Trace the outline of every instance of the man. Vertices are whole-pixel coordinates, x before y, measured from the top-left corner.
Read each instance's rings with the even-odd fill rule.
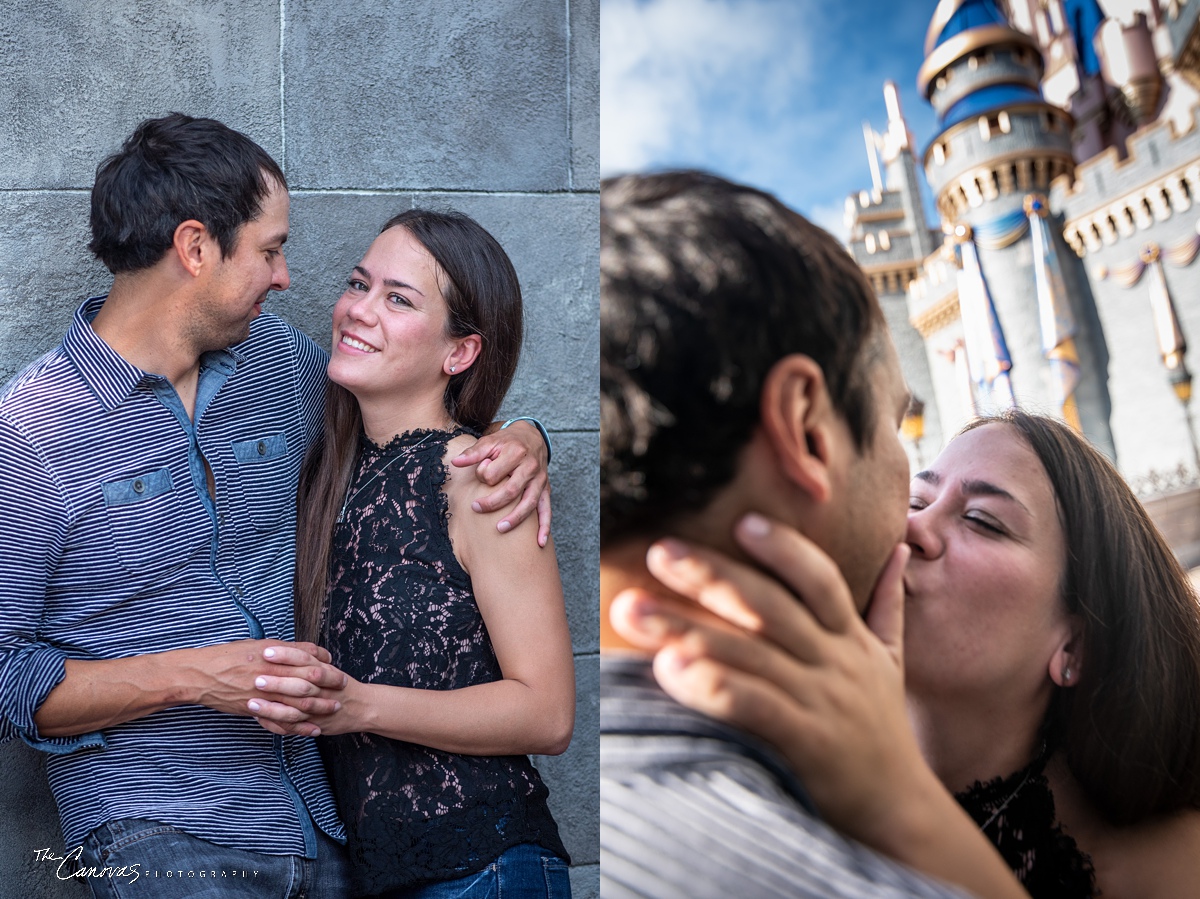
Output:
[[[344,890],[343,834],[313,741],[269,734],[251,715],[282,721],[295,735],[315,732],[307,717],[334,710],[345,679],[316,645],[292,643],[294,497],[300,462],[319,432],[326,357],[313,341],[261,309],[270,291],[287,289],[288,194],[283,172],[262,148],[218,122],[175,114],[142,123],[121,150],[100,166],[92,195],[92,250],[114,275],[111,292],[84,302],[61,346],[26,368],[0,393],[0,577],[0,733],[44,750],[68,848],[81,844],[83,867],[109,871],[89,881],[98,896],[119,885],[142,895],[277,895],[340,896]],[[460,465],[493,455],[493,475],[511,465],[511,457],[543,453],[538,432],[525,427],[514,452],[484,446]],[[254,687],[257,676],[286,676],[291,695],[267,695]],[[512,485],[485,502],[507,501]]]
[[[799,529],[838,563],[860,611],[904,531],[908,467],[896,430],[910,399],[877,301],[861,272],[833,239],[766,194],[701,173],[622,177],[602,183],[601,198],[601,880],[604,896],[959,896],[843,837],[817,818],[807,792],[768,748],[725,726],[673,703],[654,683],[647,656],[612,630],[607,609],[619,591],[639,587],[662,591],[646,570],[647,549],[666,533],[744,558],[729,537],[735,523],[751,509]]]

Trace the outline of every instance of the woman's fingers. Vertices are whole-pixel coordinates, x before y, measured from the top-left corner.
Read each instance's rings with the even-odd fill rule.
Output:
[[[813,542],[792,528],[769,520],[761,515],[751,513],[743,517],[735,528],[735,537],[742,548],[802,599],[809,610],[825,629],[842,634],[859,619],[859,614],[842,574],[832,559]]]
[[[681,596],[691,599],[731,624],[771,641],[801,659],[812,660],[818,656],[822,636],[820,627],[801,601],[776,580],[714,551],[673,540],[663,540],[653,545],[647,555],[647,566],[650,572],[668,588]]]
[[[632,588],[617,594],[610,606],[609,619],[615,630],[632,645],[647,652],[654,652],[662,648],[671,640],[681,637],[699,625],[739,633],[745,633],[723,619],[693,603],[656,595],[642,589]]]
[[[867,626],[881,641],[903,671],[904,599],[903,575],[912,550],[907,544],[899,544],[893,551],[876,584],[866,616]]]
[[[308,719],[308,715],[290,705],[261,698],[254,698],[247,703],[248,714],[258,719],[260,724],[267,720],[291,734],[311,736],[319,734],[319,728]]]

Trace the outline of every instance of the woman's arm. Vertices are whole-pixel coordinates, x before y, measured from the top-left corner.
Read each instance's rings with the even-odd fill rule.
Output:
[[[475,596],[504,679],[454,690],[423,690],[351,681],[341,693],[342,709],[330,715],[309,717],[323,735],[365,731],[450,752],[475,755],[558,754],[568,748],[574,724],[574,666],[560,578],[552,545],[541,549],[537,542],[537,522],[530,517],[505,535],[495,527],[509,509],[477,514],[470,505],[490,489],[467,471],[450,470],[445,490],[449,501],[451,537],[457,557],[471,576]],[[260,713],[260,722],[272,730],[273,708]],[[287,693],[288,685],[271,683],[265,689]]]
[[[997,852],[924,762],[907,719],[903,687],[903,570],[908,551],[898,548],[881,577],[867,617],[872,629],[860,618],[839,570],[826,555],[798,532],[757,519],[738,528],[738,540],[748,554],[783,582],[709,551],[668,540],[655,546],[647,557],[649,570],[675,594],[698,603],[720,618],[705,615],[699,607],[639,594],[622,594],[612,606],[612,622],[622,636],[646,650],[659,649],[654,671],[664,689],[680,702],[738,726],[775,744],[802,778],[821,811],[837,829],[917,869],[966,888],[982,898],[1028,896]]]

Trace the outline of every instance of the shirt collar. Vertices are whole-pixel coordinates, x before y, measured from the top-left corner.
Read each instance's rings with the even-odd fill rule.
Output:
[[[128,362],[95,333],[91,324],[107,296],[97,296],[86,299],[75,312],[72,323],[63,340],[63,349],[84,381],[106,411],[112,411],[122,404],[142,381],[153,384],[167,382],[163,376],[147,372]],[[220,369],[228,376],[246,357],[235,349],[225,349],[206,353],[201,357],[202,365]]]

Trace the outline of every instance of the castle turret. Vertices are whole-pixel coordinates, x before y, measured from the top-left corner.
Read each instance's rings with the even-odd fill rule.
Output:
[[[929,229],[922,201],[911,135],[903,116],[895,83],[887,82],[883,89],[888,118],[887,130],[879,134],[866,123],[863,128],[874,189],[853,195],[846,200],[846,224],[850,231],[850,252],[870,278],[884,310],[910,388],[917,400],[932,400],[933,390],[923,340],[908,319],[907,288],[917,276],[922,260],[937,247],[935,234]],[[923,464],[920,441],[933,448],[940,446],[944,435],[936,415],[925,418],[922,433],[909,443],[910,460],[915,466]]]
[[[929,339],[929,365],[936,377],[951,370],[938,351],[964,337],[972,372],[977,372],[976,401],[981,411],[994,411],[1010,403],[1063,417],[1077,426],[1100,448],[1112,455],[1105,353],[1083,268],[1062,241],[1061,220],[1046,203],[1053,180],[1073,174],[1070,115],[1040,95],[1044,61],[1034,37],[1013,27],[995,0],[941,0],[930,23],[918,86],[937,112],[939,129],[924,153],[925,170],[950,244],[957,243],[957,293],[942,291],[941,306],[973,304],[958,315],[943,314],[922,333]],[[927,291],[915,290],[909,300],[913,320],[931,322]],[[1007,358],[977,358],[990,348]],[[944,268],[947,258],[949,247],[936,258]],[[968,333],[987,326],[988,334]]]

